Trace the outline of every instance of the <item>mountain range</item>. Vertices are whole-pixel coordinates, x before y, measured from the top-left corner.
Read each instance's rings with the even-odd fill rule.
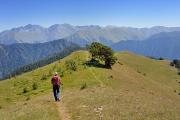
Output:
[[[82,26],[75,26],[68,24],[56,24],[46,28],[39,25],[33,25],[29,24],[29,25],[24,26],[11,29],[12,30],[7,30],[0,33],[0,43],[3,44],[24,43],[41,43],[55,40],[64,38],[65,39],[72,42],[83,46],[90,42],[97,41],[106,44],[111,45],[120,41],[125,40],[143,40],[148,38],[153,35],[163,32],[167,32],[180,31],[180,27],[167,27],[159,26],[148,28],[140,28],[126,27],[106,26],[104,27],[96,25]]]
[[[76,48],[80,46],[85,46],[85,45],[95,41],[100,42],[111,47],[116,51],[129,51],[146,56],[155,57],[161,57],[172,60],[173,59],[180,59],[180,53],[178,53],[180,46],[180,27],[167,27],[159,26],[148,28],[138,28],[126,27],[106,26],[104,27],[96,25],[82,26],[75,26],[68,24],[56,24],[49,27],[45,28],[39,25],[32,25],[30,24],[28,25],[4,31],[0,33],[0,78],[10,73],[19,67],[35,62],[39,61],[41,59],[51,55],[58,52],[62,52],[65,49]]]
[[[165,32],[154,35],[145,40],[141,41],[133,40],[121,41],[117,43],[112,45],[111,47],[116,51],[130,51],[139,54],[147,56],[159,58],[160,57],[167,59],[180,59],[180,51],[179,53],[180,45],[180,32],[176,31],[177,32]]]

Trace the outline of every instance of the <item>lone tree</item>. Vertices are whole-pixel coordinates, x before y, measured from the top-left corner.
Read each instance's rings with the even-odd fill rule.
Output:
[[[112,65],[115,64],[115,63],[117,59],[114,55],[114,54],[113,50],[109,47],[97,42],[93,42],[88,48],[89,48],[89,52],[91,53],[92,57],[92,61],[95,60],[99,60],[104,61],[105,65],[105,67],[110,68],[111,68]]]

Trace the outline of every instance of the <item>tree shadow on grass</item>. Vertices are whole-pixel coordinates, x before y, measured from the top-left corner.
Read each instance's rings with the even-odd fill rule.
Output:
[[[85,62],[84,65],[86,65],[90,67],[104,68],[106,68],[104,64],[101,64],[98,60],[92,59],[90,60]]]

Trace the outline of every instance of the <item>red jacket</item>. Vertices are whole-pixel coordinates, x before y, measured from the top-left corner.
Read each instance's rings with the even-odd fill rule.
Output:
[[[59,76],[56,75],[52,77],[51,81],[53,85],[60,85],[61,84],[61,80]]]

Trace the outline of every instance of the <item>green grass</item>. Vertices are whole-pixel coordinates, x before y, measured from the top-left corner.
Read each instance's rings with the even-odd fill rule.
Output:
[[[43,118],[48,120],[52,120],[60,119],[57,110],[58,108],[54,105],[50,81],[50,79],[55,71],[57,71],[62,75],[63,85],[62,93],[63,97],[62,102],[73,120],[94,120],[98,119],[113,120],[122,119],[145,120],[176,120],[180,119],[180,95],[178,95],[180,92],[180,77],[177,73],[177,69],[170,66],[168,61],[162,60],[155,60],[140,56],[127,52],[116,53],[118,61],[111,69],[107,69],[95,67],[91,67],[83,64],[90,59],[89,53],[85,51],[78,51],[65,58],[54,63],[30,72],[24,74],[11,79],[0,82],[0,114],[1,118],[6,120],[19,119],[32,119],[39,120]],[[77,66],[77,70],[75,71],[67,69],[65,63],[69,60],[74,60]],[[36,89],[32,88],[35,83],[38,87]],[[28,91],[23,92],[25,88]]]
[[[48,95],[39,97],[36,98],[31,100],[31,97],[29,101],[18,102],[14,105],[6,107],[0,110],[0,114],[1,118],[0,119],[5,120],[43,120],[51,120],[51,119],[55,120],[59,120],[59,115],[55,105]]]

